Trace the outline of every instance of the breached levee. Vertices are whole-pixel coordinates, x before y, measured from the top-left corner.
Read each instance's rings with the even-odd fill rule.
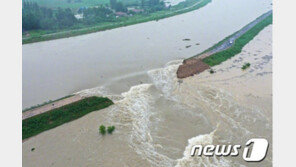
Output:
[[[272,23],[272,9],[259,17],[238,31],[224,39],[215,45],[203,52],[199,54],[188,59],[184,60],[182,65],[180,65],[177,71],[177,78],[184,78],[198,74],[210,68],[210,66],[215,66],[241,52],[242,48],[258,34],[262,30],[267,26]]]
[[[210,68],[210,66],[203,62],[202,59],[196,59],[192,58],[194,59],[184,60],[182,65],[180,65],[177,71],[177,77],[180,78],[185,78],[191,76],[195,75],[193,74],[198,74]]]
[[[237,144],[244,145],[247,140],[256,137],[266,138],[272,146],[272,89],[271,81],[272,71],[271,26],[269,26],[243,48],[243,51],[232,59],[214,67],[215,75],[204,72],[196,76],[185,78],[180,83],[176,75],[177,70],[182,61],[178,60],[168,63],[162,68],[151,70],[147,73],[153,82],[132,86],[129,91],[116,96],[101,87],[85,90],[77,94],[84,96],[106,96],[114,101],[114,105],[97,112],[93,112],[78,119],[40,134],[23,143],[23,166],[102,166],[106,167],[123,166],[166,167],[239,167],[259,167],[272,167],[272,147],[265,158],[261,163],[247,163],[243,161],[241,151],[238,157],[215,157],[197,156],[191,157],[190,151],[193,146],[198,144],[205,145],[211,144],[216,145],[232,145]],[[112,135],[101,136],[97,130],[101,124],[108,126],[114,125],[116,129]],[[244,71],[240,69],[245,62],[251,62],[250,68]]]

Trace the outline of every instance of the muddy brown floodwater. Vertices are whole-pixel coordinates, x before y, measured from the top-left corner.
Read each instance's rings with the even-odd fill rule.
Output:
[[[134,86],[124,93],[115,95],[105,94],[98,88],[89,89],[80,92],[80,96],[97,95],[104,95],[112,99],[115,104],[105,109],[93,112],[81,118],[40,134],[31,138],[23,143],[23,167],[42,166],[72,167],[89,166],[99,166],[106,167],[123,166],[136,167],[140,166],[147,167],[247,167],[272,167],[272,30],[271,25],[264,29],[251,41],[244,47],[241,53],[213,68],[214,74],[207,71],[195,76],[186,78],[180,82],[176,75],[176,71],[182,60],[171,61],[162,68],[149,70],[148,75],[153,83],[145,83]],[[238,157],[190,157],[190,151],[191,147],[198,144],[243,145],[251,138],[266,138],[270,145],[267,157],[259,163],[247,163],[242,158],[242,149]],[[114,125],[116,128],[113,134],[103,136],[99,134],[98,129],[101,124],[108,126]],[[251,64],[250,68],[243,71],[241,67],[247,62]],[[36,149],[31,151],[32,147]]]
[[[147,71],[161,67],[168,62],[173,60],[187,58],[192,56],[208,48],[222,39],[240,29],[244,26],[272,8],[270,0],[214,0],[204,7],[194,11],[176,16],[157,21],[153,21],[106,31],[74,37],[23,45],[23,68],[23,108],[42,103],[45,101],[57,99],[84,89],[95,87],[100,87],[105,91],[116,94],[124,92],[130,89],[130,87],[141,83],[149,83],[151,81],[147,75]],[[183,39],[191,39],[187,41],[183,41]],[[191,47],[185,48],[190,45]]]

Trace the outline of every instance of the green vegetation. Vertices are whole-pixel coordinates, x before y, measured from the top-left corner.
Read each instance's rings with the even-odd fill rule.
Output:
[[[81,100],[47,112],[31,117],[22,121],[22,138],[25,139],[38,134],[42,132],[56,127],[63,124],[79,118],[91,112],[99,110],[107,107],[113,104],[113,102],[107,98],[99,97],[90,97]]]
[[[26,112],[26,111],[34,109],[45,105],[51,103],[64,99],[74,96],[75,95],[67,95],[69,96],[65,96],[61,98],[54,100],[50,100],[41,104],[39,104],[26,108],[23,110],[22,111],[22,112]]]
[[[38,24],[34,28],[30,27],[25,30],[24,24],[23,25],[23,44],[35,42],[75,36],[84,34],[116,28],[154,20],[158,21],[158,20],[169,17],[184,13],[198,9],[208,4],[212,0],[187,0],[182,2],[175,6],[164,7],[164,5],[161,1],[157,0],[148,0],[144,1],[141,1],[140,6],[136,6],[136,8],[144,9],[143,12],[135,13],[131,11],[126,12],[129,16],[118,17],[109,7],[103,6],[99,6],[95,8],[83,8],[77,11],[84,13],[84,19],[79,19],[73,20],[68,23],[66,18],[72,18],[73,12],[70,16],[69,9],[63,9],[53,10],[49,20],[57,20],[55,21],[50,21],[47,23],[46,19],[42,19],[44,14],[40,14],[39,10],[44,11],[51,11],[48,9],[42,9],[36,10],[39,12],[27,12],[30,14],[25,14],[24,15],[25,11],[23,7],[23,14],[30,22]],[[63,13],[59,22],[57,16],[57,10],[63,11],[59,13]],[[120,7],[123,12],[125,12],[127,5],[123,5],[123,8]],[[51,28],[46,28],[46,24],[49,24]],[[23,16],[23,22],[24,23],[29,21],[25,21]],[[46,22],[46,23],[41,24],[41,22]],[[34,19],[38,21],[34,22]],[[115,11],[119,9],[115,9]],[[47,12],[40,12],[45,13]]]
[[[109,134],[112,134],[115,129],[115,126],[108,126],[107,130]]]
[[[250,67],[251,64],[249,63],[245,63],[242,67],[242,68],[240,69],[245,70]]]
[[[216,72],[212,69],[210,69],[210,74],[212,74]]]
[[[249,30],[244,34],[235,40],[235,43],[229,48],[220,52],[214,54],[204,59],[202,61],[211,66],[213,66],[217,65],[226,60],[232,57],[241,52],[242,48],[250,41],[263,29],[267,26],[272,23],[272,14],[257,24],[252,28]],[[204,53],[217,46],[221,44],[231,37],[232,35],[228,37],[221,41],[217,44],[203,52]]]
[[[43,7],[39,7],[37,3],[24,2],[23,4],[22,13],[22,29],[23,31],[36,30],[50,30],[67,28],[72,26],[77,23],[77,20],[70,9],[66,9],[58,8],[56,11],[48,8]]]
[[[23,0],[23,2],[35,2],[42,7],[46,7],[54,9],[61,8],[70,8],[71,10],[75,10],[80,8],[83,7],[93,7],[101,5],[109,5],[109,0]],[[119,0],[117,1],[124,2],[124,4],[129,6],[139,4],[140,1],[138,0]]]
[[[103,125],[102,124],[99,128],[99,133],[103,135],[107,134],[106,133],[106,127]],[[115,129],[115,126],[108,126],[107,129],[108,134],[112,134]]]
[[[100,134],[105,135],[106,131],[106,127],[103,125],[102,124],[99,128],[99,130]]]

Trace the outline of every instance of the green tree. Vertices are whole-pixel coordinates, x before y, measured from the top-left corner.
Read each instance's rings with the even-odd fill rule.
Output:
[[[141,0],[141,7],[144,8],[145,4],[145,0]]]
[[[105,135],[106,131],[106,127],[103,125],[102,124],[99,128],[99,132],[103,135]]]
[[[127,10],[124,6],[122,2],[118,2],[115,7],[115,10],[118,12],[126,12]]]
[[[107,131],[109,134],[112,134],[115,129],[115,126],[108,126]]]
[[[117,0],[110,0],[110,6],[112,9],[116,9],[115,8],[117,4]]]
[[[73,13],[70,9],[63,9],[59,8],[55,13],[52,9],[43,7],[39,7],[37,3],[35,2],[25,2],[27,1],[23,2],[22,15],[22,27],[23,31],[31,30],[46,29],[52,29],[68,27],[72,26],[77,23],[77,19],[75,17]]]

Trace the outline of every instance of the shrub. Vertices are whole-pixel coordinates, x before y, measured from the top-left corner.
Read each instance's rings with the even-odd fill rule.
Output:
[[[106,131],[106,127],[103,125],[101,125],[99,129],[99,132],[103,135],[105,135]]]
[[[215,72],[212,68],[210,71],[210,74],[216,73]]]
[[[245,63],[242,67],[241,69],[244,70],[250,67],[251,64],[249,63]]]
[[[107,129],[108,133],[111,134],[113,134],[111,133],[115,130],[115,126],[109,126]]]

